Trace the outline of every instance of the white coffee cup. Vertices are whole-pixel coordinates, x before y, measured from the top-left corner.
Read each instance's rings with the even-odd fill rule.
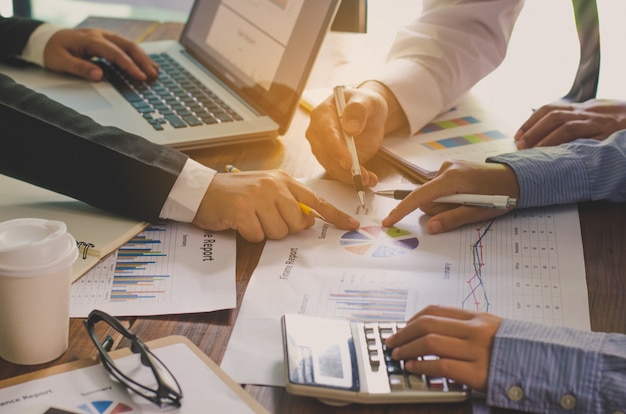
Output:
[[[55,359],[62,355],[68,347],[70,290],[72,277],[72,265],[79,254],[74,237],[68,233],[64,222],[33,218],[25,218],[0,222],[0,357],[12,363],[30,365],[45,363]]]

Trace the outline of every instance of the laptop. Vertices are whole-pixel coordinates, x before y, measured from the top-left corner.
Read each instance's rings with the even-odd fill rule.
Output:
[[[291,121],[322,42],[331,25],[340,0],[196,0],[179,41],[161,41],[141,43],[142,48],[161,65],[159,82],[135,82],[119,78],[123,74],[104,60],[98,62],[105,70],[107,81],[93,83],[74,77],[50,72],[32,65],[22,69],[0,64],[0,70],[17,81],[89,116],[101,124],[115,126],[163,145],[185,150],[211,146],[271,139],[285,133]]]

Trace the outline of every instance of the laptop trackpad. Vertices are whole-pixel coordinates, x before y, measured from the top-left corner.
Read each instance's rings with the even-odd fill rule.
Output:
[[[61,86],[38,88],[38,91],[46,95],[50,98],[74,109],[81,112],[106,109],[112,107],[109,102],[88,83],[76,83],[74,84],[66,84]]]

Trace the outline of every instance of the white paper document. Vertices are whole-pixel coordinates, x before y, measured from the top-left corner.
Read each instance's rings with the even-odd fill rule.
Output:
[[[239,383],[284,386],[283,357],[280,317],[287,313],[367,321],[405,320],[430,303],[490,312],[502,316],[553,325],[589,329],[589,312],[581,237],[576,205],[514,211],[493,221],[475,224],[440,235],[428,235],[425,224],[428,217],[419,211],[413,212],[393,228],[382,228],[379,223],[399,201],[367,193],[366,210],[361,210],[353,187],[332,181],[312,180],[306,182],[309,187],[341,209],[351,214],[362,223],[358,231],[342,231],[319,220],[313,228],[277,241],[267,241],[259,262],[248,285],[221,367]]]
[[[513,136],[521,124],[520,120],[510,116],[512,114],[501,114],[495,109],[486,107],[470,94],[461,101],[456,107],[442,114],[425,126],[415,135],[409,136],[398,133],[385,137],[381,145],[381,152],[400,165],[422,177],[433,178],[444,162],[452,159],[479,162],[483,162],[488,157],[516,151]]]
[[[96,308],[116,316],[173,314],[203,312],[234,308],[236,304],[235,266],[236,262],[236,234],[232,231],[215,232],[205,231],[186,223],[169,222],[165,224],[152,225],[98,264],[72,285],[70,312],[71,317],[87,317],[90,311]]]
[[[111,379],[104,367],[100,364],[65,372],[5,388],[0,390],[0,414],[45,414],[49,413],[62,414],[92,414],[175,413],[254,413],[253,409],[238,395],[208,366],[199,359],[190,348],[183,344],[173,344],[153,351],[170,370],[177,380],[183,393],[181,409],[165,406],[161,408],[136,394],[128,391],[123,385]],[[142,367],[137,354],[116,360],[116,364],[125,372],[134,372],[133,380],[149,386],[155,386],[154,377],[148,369]]]

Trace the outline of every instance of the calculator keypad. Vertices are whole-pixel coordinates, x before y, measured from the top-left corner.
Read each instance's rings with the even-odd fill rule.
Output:
[[[413,374],[404,369],[404,361],[397,361],[391,357],[391,350],[386,347],[385,340],[399,330],[405,327],[407,323],[401,322],[382,322],[380,323],[365,323],[363,326],[367,347],[370,367],[375,373],[381,369],[385,369],[388,377],[390,389],[394,391],[412,390],[417,391],[463,391],[467,388],[463,385],[446,378],[439,378]],[[427,359],[438,358],[435,356],[424,356],[419,358]]]

